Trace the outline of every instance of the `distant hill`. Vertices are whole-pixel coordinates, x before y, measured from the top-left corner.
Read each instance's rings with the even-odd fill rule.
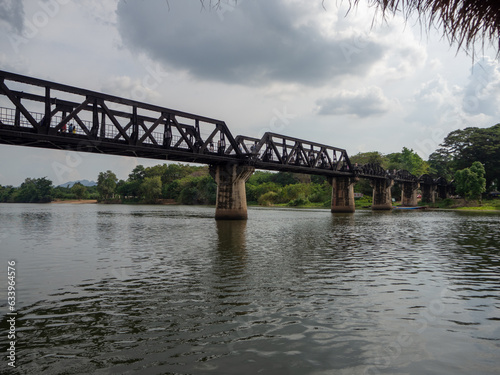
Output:
[[[72,181],[68,182],[58,185],[58,187],[67,187],[71,188],[74,184],[79,183],[83,185],[84,186],[90,187],[91,186],[95,186],[98,184],[94,181],[90,181],[85,179],[85,180]]]

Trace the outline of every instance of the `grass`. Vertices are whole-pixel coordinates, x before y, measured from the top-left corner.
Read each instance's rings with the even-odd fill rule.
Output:
[[[419,205],[426,206],[433,208],[465,210],[471,211],[475,210],[484,211],[500,211],[500,199],[495,199],[483,200],[482,203],[475,201],[466,202],[462,200],[448,198],[448,199],[439,200],[435,203],[423,203],[419,202]],[[290,205],[290,203],[282,203],[271,205],[274,207],[284,207],[307,208],[331,208],[331,201],[327,202],[318,202],[316,203],[308,202],[304,204]],[[371,205],[372,201],[371,197],[366,197],[355,199],[355,205],[357,210]],[[248,206],[259,206],[258,202],[247,202]],[[400,205],[399,201],[398,203],[394,203],[394,205]]]
[[[471,201],[467,202],[462,199],[452,199],[448,198],[448,199],[441,200],[433,204],[429,204],[429,207],[438,208],[452,209],[463,210],[479,210],[483,211],[490,210],[500,210],[500,199],[495,199],[483,200],[482,202],[476,201]]]
[[[463,210],[490,210],[488,211],[495,210],[500,210],[500,202],[486,202],[488,203],[481,204],[478,206],[469,206],[459,207],[456,209]]]

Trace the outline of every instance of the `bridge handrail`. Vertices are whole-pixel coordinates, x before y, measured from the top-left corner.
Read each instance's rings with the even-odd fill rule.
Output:
[[[162,129],[169,144],[175,136],[170,129],[174,129],[190,151],[203,153],[208,150],[216,135],[221,138],[217,141],[225,148],[226,143],[234,147],[236,143],[232,135],[224,121],[150,104],[62,84],[25,76],[0,70],[0,94],[7,96],[16,108],[15,125],[19,126],[23,117],[24,124],[28,124],[38,133],[56,135],[71,121],[76,122],[79,128],[91,139],[97,139],[100,130],[101,139],[105,139],[108,132],[104,129],[104,118],[108,119],[107,127],[114,127],[121,134],[113,140],[123,139],[126,143],[134,144],[151,143],[155,144],[164,143],[152,135],[155,129]],[[45,103],[45,111],[42,118],[35,119],[23,104],[23,100]],[[29,91],[20,91],[12,90],[6,85],[6,81],[10,81],[45,89],[45,95],[39,95]],[[58,98],[53,96],[53,92],[62,92],[84,97],[81,102],[77,102]],[[213,129],[208,131],[209,137],[203,140],[200,125],[205,128],[207,123]],[[80,118],[79,114],[91,112],[93,120],[87,120]],[[126,107],[129,111],[124,111],[113,107],[110,103]],[[242,157],[242,153],[236,148],[233,153],[238,157]],[[181,118],[193,123],[185,124]],[[59,119],[58,123],[52,124],[55,118]],[[99,116],[103,119],[99,124]],[[149,129],[146,123],[151,123]],[[177,140],[176,145],[181,145]]]

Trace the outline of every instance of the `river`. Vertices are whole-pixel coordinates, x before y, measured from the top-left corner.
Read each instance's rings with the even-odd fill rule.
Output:
[[[248,222],[215,222],[214,207],[44,204],[0,204],[0,284],[4,291],[0,302],[2,347],[6,347],[8,334],[7,261],[16,261],[16,368],[19,374],[423,374],[500,374],[500,214],[437,211],[381,212],[359,211],[354,214],[332,214],[327,210],[249,208]],[[8,373],[8,359],[3,355],[0,373]]]

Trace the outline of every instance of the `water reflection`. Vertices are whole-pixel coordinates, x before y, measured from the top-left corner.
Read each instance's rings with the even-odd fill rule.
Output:
[[[218,238],[218,248],[221,253],[232,252],[240,254],[244,254],[246,251],[246,233],[247,221],[245,220],[242,221],[238,220],[218,220],[216,222]]]
[[[20,215],[22,225],[24,230],[35,234],[46,231],[47,229],[51,227],[52,219],[52,212],[43,210],[39,211],[31,210],[27,212],[22,212]]]

